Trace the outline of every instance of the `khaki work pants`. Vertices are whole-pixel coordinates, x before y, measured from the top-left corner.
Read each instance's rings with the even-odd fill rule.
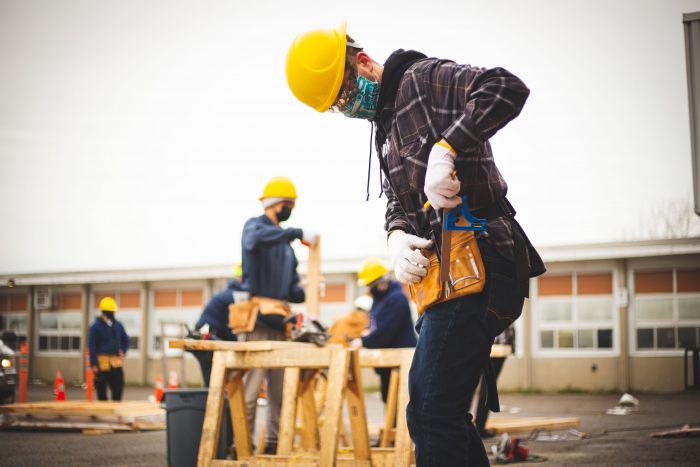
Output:
[[[249,369],[244,376],[245,396],[247,408],[247,413],[251,436],[254,436],[257,401],[262,381],[267,380],[267,414],[265,442],[266,445],[276,444],[278,440],[279,421],[281,408],[284,370],[280,369]],[[239,339],[246,342],[267,340],[280,341],[286,340],[284,332],[280,331],[258,324],[252,332],[239,335]]]

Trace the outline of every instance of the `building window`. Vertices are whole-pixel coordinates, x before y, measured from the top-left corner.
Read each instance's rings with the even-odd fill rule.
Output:
[[[0,335],[5,332],[13,332],[17,337],[16,342],[5,342],[5,344],[10,346],[15,350],[19,350],[19,344],[27,341],[28,329],[28,322],[29,296],[27,292],[14,292],[0,294]]]
[[[98,310],[99,302],[105,297],[110,297],[114,298],[118,306],[118,311],[115,318],[122,323],[129,338],[129,351],[139,352],[141,339],[140,339],[142,319],[140,294],[139,290],[129,289],[123,290],[103,290],[95,291],[93,303],[94,305],[94,310]]]
[[[339,303],[337,302],[345,303],[347,300],[347,288],[345,283],[330,283],[324,285],[322,292],[321,303]]]
[[[41,352],[50,352],[73,353],[80,351],[82,328],[82,294],[78,292],[65,292],[57,294],[56,309],[40,311],[38,315],[38,343],[37,350]]]
[[[568,274],[548,274],[538,279],[538,296],[533,311],[537,324],[539,349],[545,352],[586,350],[587,351],[602,351],[614,349],[615,307],[613,295],[613,276],[612,272],[592,273],[575,272]]]
[[[153,290],[153,311],[149,315],[150,350],[159,354],[162,350],[161,323],[168,323],[164,327],[165,337],[181,337],[181,331],[186,325],[192,328],[200,316],[204,303],[204,292],[202,288],[180,287],[181,288],[159,289]]]
[[[636,341],[636,349],[640,351],[660,351],[700,347],[700,269],[672,269],[659,271],[634,270],[634,292],[633,311]]]

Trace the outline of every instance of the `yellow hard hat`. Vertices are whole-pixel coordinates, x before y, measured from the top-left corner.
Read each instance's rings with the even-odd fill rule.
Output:
[[[287,54],[286,73],[288,84],[293,94],[302,102],[320,112],[324,112],[332,106],[340,90],[344,74],[346,53],[346,24],[344,21],[337,29],[316,29],[301,34],[294,39]]]
[[[357,284],[360,286],[365,286],[384,276],[388,271],[382,260],[378,258],[373,257],[365,260],[362,265],[358,273],[358,279]]]
[[[297,197],[296,191],[292,182],[289,178],[281,176],[274,177],[268,181],[264,188],[263,193],[259,200],[263,200],[265,198],[281,198],[296,199]]]
[[[117,304],[114,298],[110,297],[105,297],[100,300],[98,309],[102,311],[116,312],[117,310]]]

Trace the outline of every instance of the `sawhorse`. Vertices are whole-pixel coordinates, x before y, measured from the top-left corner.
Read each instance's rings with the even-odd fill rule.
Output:
[[[331,467],[338,465],[353,467],[372,467],[358,352],[335,345],[319,348],[312,344],[289,342],[259,341],[246,343],[238,342],[179,340],[170,342],[171,347],[214,351],[211,378],[198,456],[198,466],[267,467],[293,463],[295,467]],[[248,423],[243,381],[244,371],[255,368],[274,368],[285,369],[285,376],[277,455],[254,455]],[[309,420],[318,418],[309,406],[309,398],[314,394],[302,384],[308,379],[301,378],[302,370],[312,370],[327,369],[328,375],[324,408],[324,422],[316,443],[317,425]],[[238,461],[215,459],[215,447],[218,441],[224,397],[228,398]],[[337,459],[339,435],[344,394],[348,402],[353,448],[353,458]],[[292,452],[295,425],[297,397],[301,398],[305,423],[301,439],[310,447],[320,445],[317,452]]]

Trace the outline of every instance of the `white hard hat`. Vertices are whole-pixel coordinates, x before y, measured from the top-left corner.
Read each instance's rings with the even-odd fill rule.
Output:
[[[373,299],[368,295],[362,295],[358,297],[357,297],[354,302],[354,306],[355,308],[363,310],[368,311],[371,309],[373,303]]]

